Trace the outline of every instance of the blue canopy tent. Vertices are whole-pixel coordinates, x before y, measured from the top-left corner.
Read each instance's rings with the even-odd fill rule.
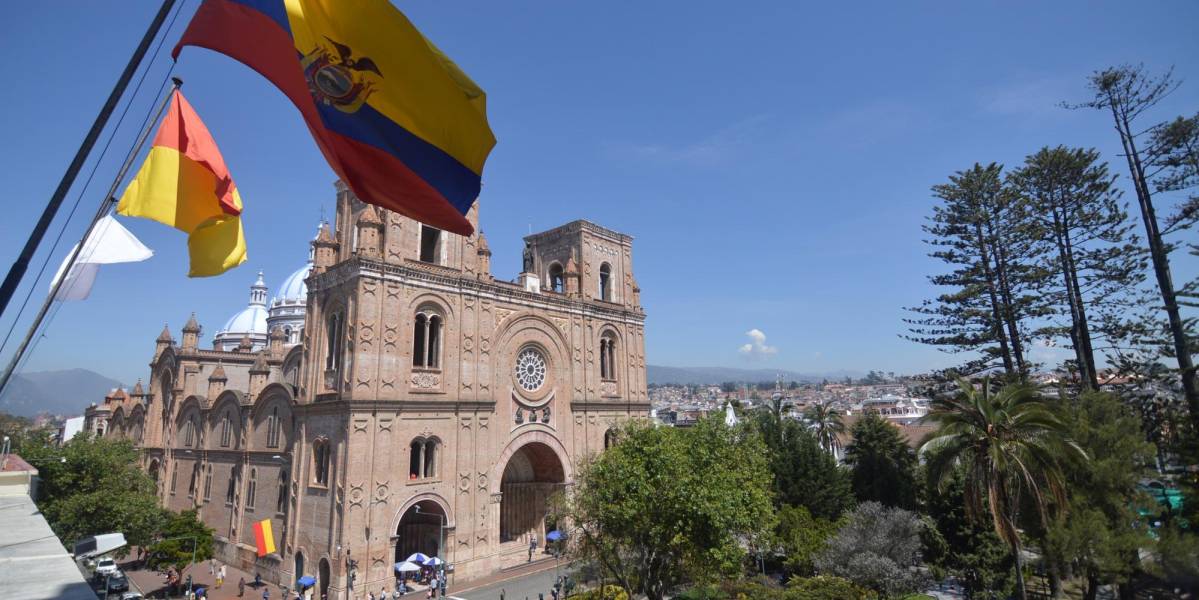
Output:
[[[297,580],[297,585],[304,587],[309,587],[314,585],[316,581],[314,577],[306,575],[301,577]]]
[[[441,559],[436,557],[431,557],[426,559],[423,563],[425,566],[434,567],[441,565],[445,562]]]
[[[429,556],[422,554],[424,553],[416,552],[407,557],[406,561],[415,563],[422,564],[429,559]]]
[[[557,541],[565,537],[564,533],[558,530],[553,530],[546,534],[546,539],[550,541]]]

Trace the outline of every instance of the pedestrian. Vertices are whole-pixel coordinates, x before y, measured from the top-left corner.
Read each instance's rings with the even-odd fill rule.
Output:
[[[243,597],[244,593],[245,586],[246,584],[244,576],[239,579],[238,588],[238,597]]]
[[[264,588],[263,591],[262,596],[263,600],[269,600],[270,595],[269,592],[269,588]]]
[[[531,562],[534,552],[537,546],[537,538],[535,534],[531,536],[528,551],[528,562]]]
[[[222,586],[227,574],[226,566],[222,564],[219,569],[216,587],[218,589]]]
[[[375,600],[375,598],[373,592],[369,592],[368,590],[368,600]]]
[[[433,589],[431,586],[427,591],[426,596],[427,600],[431,600],[433,597]]]
[[[256,573],[255,576],[254,587],[256,588],[261,587],[261,577],[259,573]]]

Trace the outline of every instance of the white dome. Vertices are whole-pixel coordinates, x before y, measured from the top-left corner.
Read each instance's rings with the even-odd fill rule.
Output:
[[[237,313],[227,321],[221,331],[222,337],[231,337],[238,340],[242,335],[259,336],[265,336],[267,332],[267,310],[259,305],[250,305]]]
[[[305,281],[312,267],[312,263],[308,263],[287,277],[277,289],[277,293],[271,302],[272,306],[280,304],[305,304],[307,299],[307,287]]]

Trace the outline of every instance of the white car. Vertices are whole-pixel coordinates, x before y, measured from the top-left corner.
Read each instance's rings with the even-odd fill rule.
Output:
[[[110,558],[102,558],[96,563],[95,574],[101,576],[106,576],[114,574],[118,571],[118,567],[115,561]]]
[[[144,596],[138,592],[126,592],[121,596],[121,600],[144,600]]]

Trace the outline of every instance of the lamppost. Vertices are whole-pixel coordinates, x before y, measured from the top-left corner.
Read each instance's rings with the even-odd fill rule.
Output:
[[[438,567],[440,571],[439,581],[445,583],[445,557],[442,556],[444,547],[444,538],[446,526],[446,516],[444,512],[436,513],[429,513],[421,511],[419,503],[413,506],[415,514],[430,515],[436,514],[441,520],[441,525],[439,531],[439,544],[436,558],[440,559],[441,563]]]

